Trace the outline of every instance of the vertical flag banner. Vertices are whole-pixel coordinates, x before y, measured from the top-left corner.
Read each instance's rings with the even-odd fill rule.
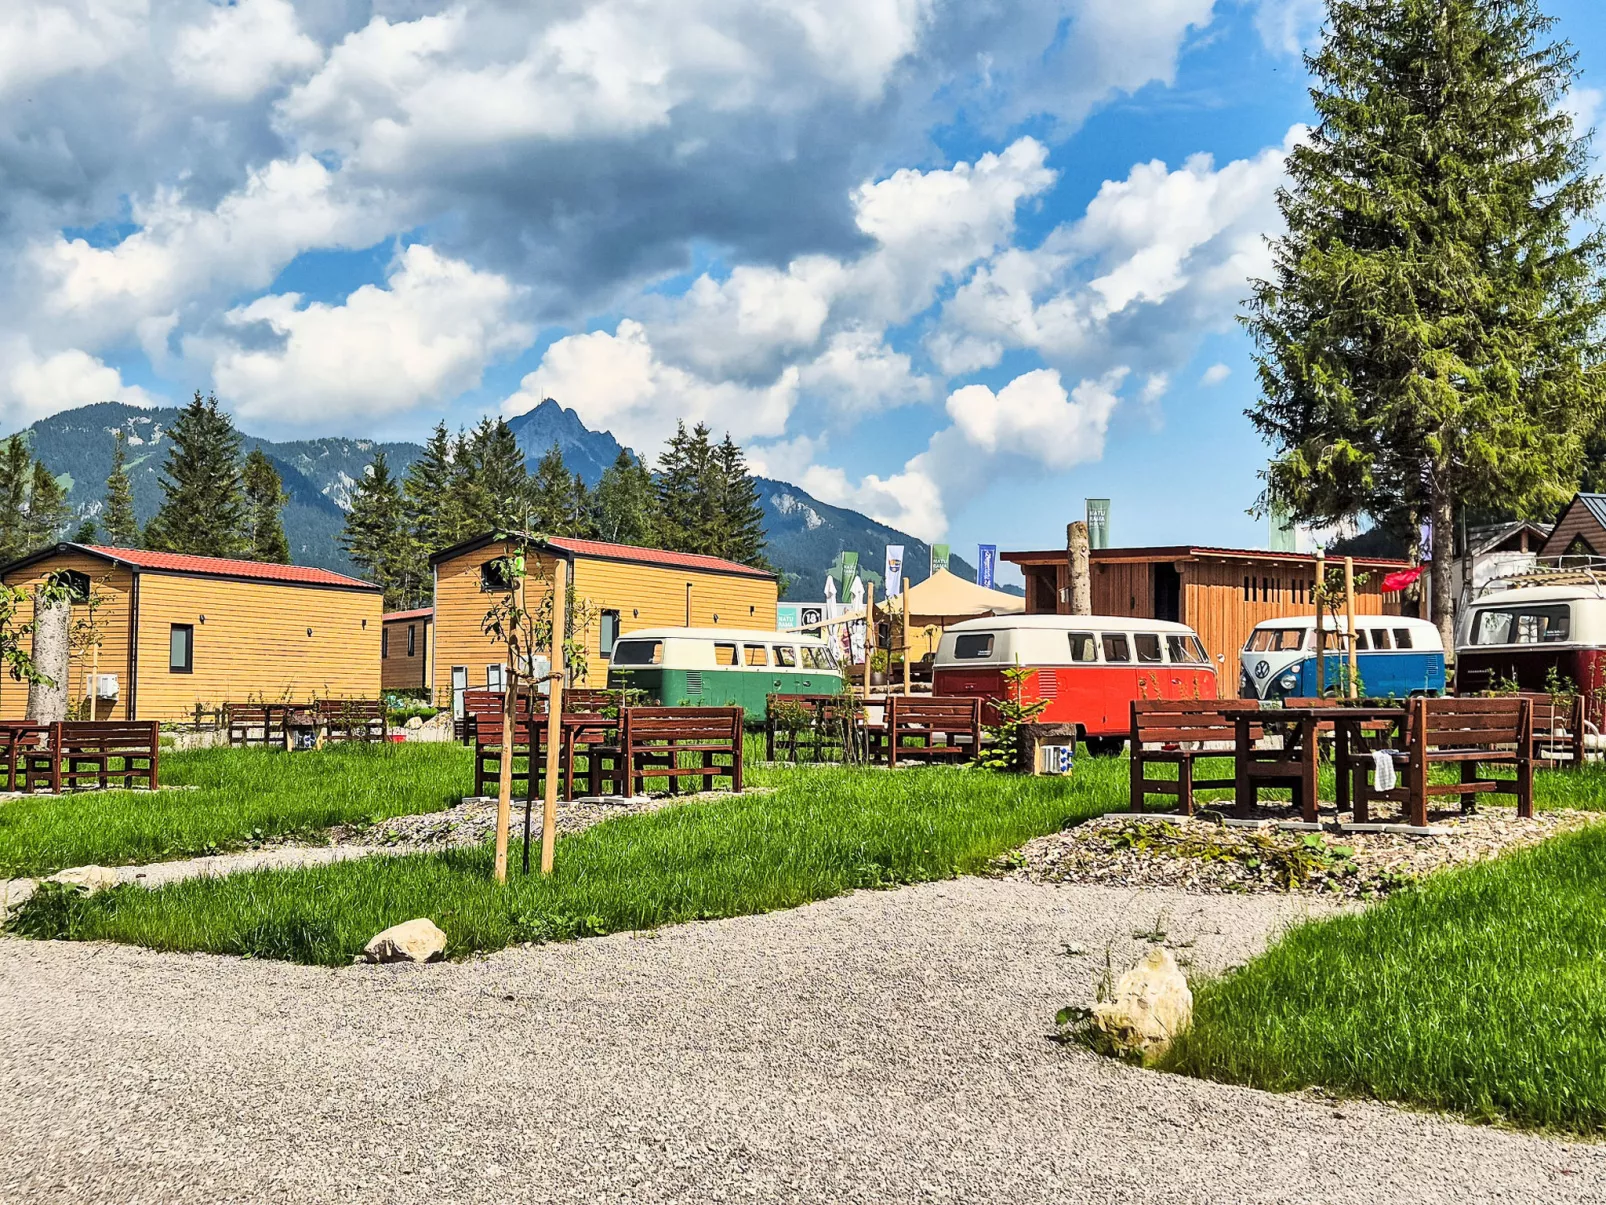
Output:
[[[901,580],[903,575],[904,545],[889,545],[885,549],[885,597],[895,597],[901,593]]]
[[[1111,503],[1109,498],[1087,498],[1086,503],[1086,521],[1088,529],[1090,550],[1107,549],[1110,545],[1110,513]]]
[[[1297,551],[1297,533],[1291,516],[1285,507],[1274,503],[1269,509],[1270,535],[1270,551],[1291,553]]]
[[[948,571],[950,558],[950,546],[946,544],[934,544],[930,546],[931,555],[930,560],[930,571],[933,575],[939,570]]]
[[[842,567],[841,592],[845,594],[850,591],[854,580],[858,578],[858,553],[844,551],[841,555]]]
[[[987,588],[995,588],[995,577],[997,553],[997,545],[978,545],[977,572],[977,584]]]

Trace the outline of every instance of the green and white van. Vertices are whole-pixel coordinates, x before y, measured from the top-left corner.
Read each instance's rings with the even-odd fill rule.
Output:
[[[774,631],[682,627],[639,630],[620,637],[612,648],[607,683],[609,689],[635,688],[641,691],[657,705],[743,706],[748,719],[763,720],[769,694],[835,695],[842,692],[842,676],[832,649],[820,639]]]

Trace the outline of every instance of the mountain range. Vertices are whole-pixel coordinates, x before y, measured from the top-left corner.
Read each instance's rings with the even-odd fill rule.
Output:
[[[143,525],[161,505],[160,472],[171,444],[166,433],[181,412],[175,408],[144,408],[104,401],[56,414],[31,424],[24,432],[32,451],[63,484],[76,523],[98,515],[119,429],[127,435],[129,473],[137,518]],[[333,437],[279,443],[243,433],[243,450],[261,449],[279,470],[289,499],[282,518],[295,562],[350,573],[356,570],[338,542],[351,492],[377,451],[384,450],[394,473],[402,474],[422,450],[419,444]],[[761,476],[756,480],[765,514],[766,556],[783,575],[784,597],[820,598],[827,570],[842,551],[857,552],[865,568],[879,572],[886,544],[903,544],[910,582],[923,581],[929,570],[930,545],[860,513],[826,504],[795,485]],[[623,448],[610,432],[590,430],[573,410],[550,399],[508,421],[531,468],[556,443],[569,467],[593,487]],[[948,562],[951,573],[974,581],[974,568],[956,555]]]

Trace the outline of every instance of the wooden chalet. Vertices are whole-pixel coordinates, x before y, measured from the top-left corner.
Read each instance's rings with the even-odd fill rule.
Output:
[[[381,684],[385,691],[428,689],[431,685],[431,654],[433,631],[433,606],[385,613],[382,618],[381,665]]]
[[[1561,513],[1538,552],[1542,558],[1576,557],[1606,557],[1606,493],[1578,493]]]
[[[1315,556],[1304,554],[1190,546],[1098,549],[1090,553],[1092,611],[1099,615],[1167,620],[1187,624],[1199,634],[1212,658],[1237,674],[1233,659],[1256,625],[1265,620],[1313,613],[1311,590],[1315,580]],[[1004,553],[1001,558],[1019,566],[1025,577],[1026,614],[1069,614],[1069,566],[1065,549]],[[1403,560],[1356,557],[1357,614],[1400,614],[1400,594],[1383,595],[1380,581],[1388,573],[1409,567]]]
[[[596,615],[586,634],[588,672],[573,685],[605,685],[613,643],[622,635],[645,628],[683,626],[773,630],[777,625],[778,581],[773,573],[719,558],[582,539],[554,538],[530,548],[525,606],[533,611],[550,583],[556,558],[568,562],[574,600],[586,602]],[[483,631],[484,617],[507,590],[496,563],[509,554],[512,545],[487,534],[433,554],[434,594],[431,682],[437,706],[451,705],[455,691],[502,685],[506,651]]]
[[[324,569],[63,542],[0,568],[0,582],[31,594],[18,619],[32,620],[31,590],[50,578],[66,583],[74,596],[69,704],[95,694],[97,719],[173,720],[203,709],[256,700],[308,701],[316,697],[374,698],[379,694],[382,591],[370,583]],[[22,718],[26,713],[27,685],[0,674],[0,718]],[[84,638],[92,614],[96,640]]]

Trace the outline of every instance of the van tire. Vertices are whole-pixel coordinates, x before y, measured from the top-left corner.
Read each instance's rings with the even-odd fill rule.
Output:
[[[1118,757],[1123,752],[1127,739],[1123,737],[1087,737],[1086,744],[1089,755],[1093,757]]]

